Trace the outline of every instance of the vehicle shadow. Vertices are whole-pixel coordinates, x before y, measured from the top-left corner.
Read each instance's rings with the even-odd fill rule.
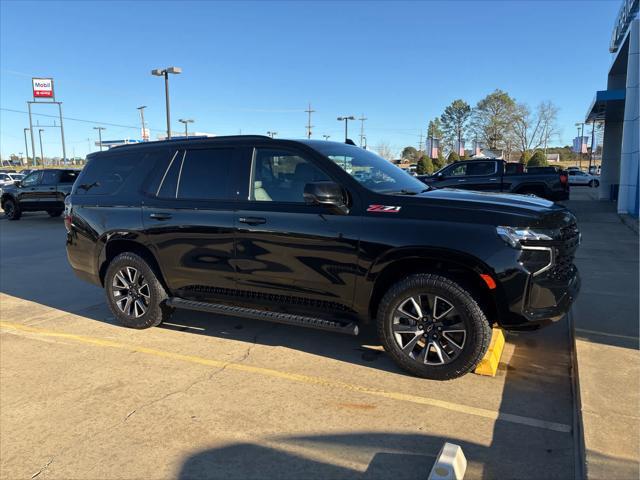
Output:
[[[426,478],[444,442],[450,441],[461,445],[468,461],[473,462],[486,451],[486,447],[435,436],[372,432],[340,433],[329,435],[293,436],[271,438],[262,444],[254,443],[235,443],[218,448],[201,451],[190,456],[185,460],[178,475],[178,480],[224,479],[265,479],[269,478],[290,479],[409,479]]]

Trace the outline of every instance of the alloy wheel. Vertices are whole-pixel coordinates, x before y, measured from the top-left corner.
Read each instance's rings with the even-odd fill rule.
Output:
[[[444,365],[452,362],[462,353],[465,343],[467,332],[464,322],[453,304],[441,296],[433,294],[418,294],[402,300],[393,313],[392,331],[396,342],[404,354],[419,363],[427,365]]]
[[[130,317],[137,318],[145,314],[149,308],[150,296],[150,289],[147,281],[139,270],[130,266],[120,268],[113,278],[111,291],[115,303],[121,312]]]

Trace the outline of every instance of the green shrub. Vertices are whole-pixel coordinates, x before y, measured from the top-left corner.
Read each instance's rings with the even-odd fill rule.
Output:
[[[454,151],[452,151],[449,155],[447,159],[448,163],[452,163],[460,160],[460,157],[458,153]]]
[[[431,174],[434,170],[434,166],[432,160],[427,156],[422,156],[418,162],[416,170],[418,174]]]
[[[548,164],[546,157],[546,156],[543,152],[538,150],[533,155],[527,162],[527,166],[547,166]]]

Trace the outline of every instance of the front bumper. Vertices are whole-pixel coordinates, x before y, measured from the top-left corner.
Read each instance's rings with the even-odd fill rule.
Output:
[[[561,320],[568,312],[576,299],[581,286],[581,279],[577,267],[572,265],[570,271],[560,280],[550,275],[546,276],[537,276],[529,275],[525,282],[523,294],[520,300],[510,305],[509,311],[501,323],[505,329],[518,330],[536,329],[547,324]]]

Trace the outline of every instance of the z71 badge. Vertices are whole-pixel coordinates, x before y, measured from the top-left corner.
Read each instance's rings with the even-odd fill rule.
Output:
[[[401,210],[401,206],[397,206],[375,205],[369,205],[368,209],[367,207],[367,212],[388,213],[397,213]]]

